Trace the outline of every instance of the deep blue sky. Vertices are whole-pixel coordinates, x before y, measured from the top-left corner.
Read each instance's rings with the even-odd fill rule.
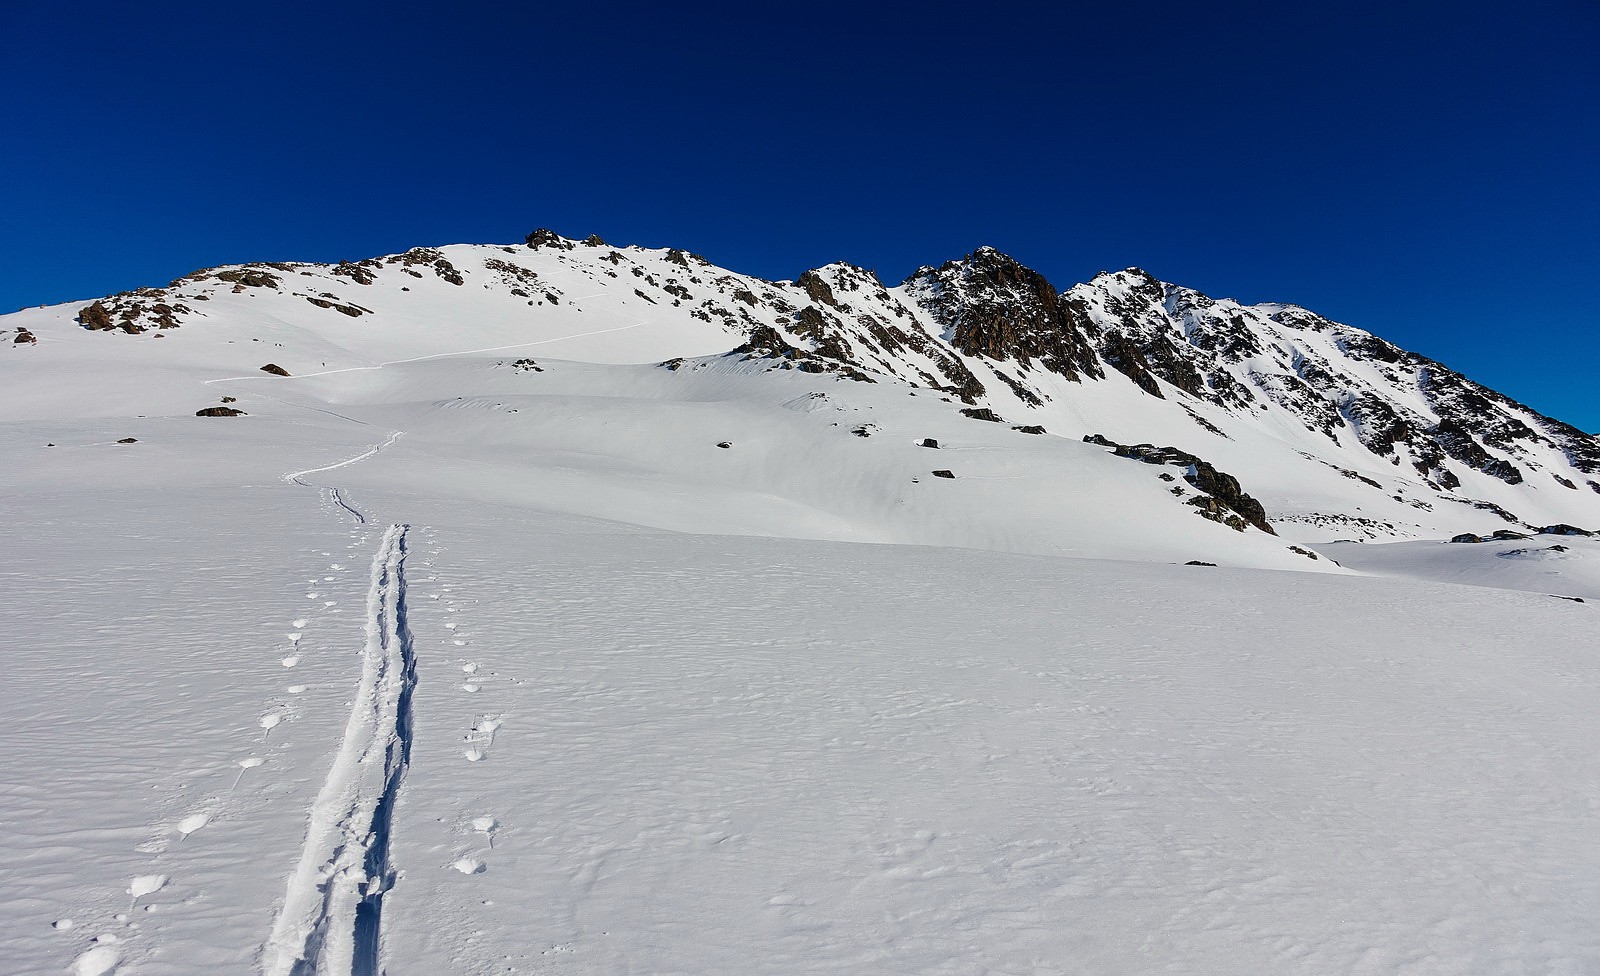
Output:
[[[1295,302],[1392,339],[1589,431],[1600,430],[1600,312],[1600,1],[1339,3],[830,4],[418,2],[119,3],[11,3],[0,8],[0,309],[98,296],[228,261],[360,258],[422,244],[518,240],[535,225],[626,243],[684,246],[733,269],[781,279],[836,258],[876,268],[886,281],[990,243],[1040,270],[1060,287],[1129,264],[1218,296]]]

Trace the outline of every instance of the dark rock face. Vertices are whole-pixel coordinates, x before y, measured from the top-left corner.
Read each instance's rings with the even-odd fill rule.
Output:
[[[987,408],[964,408],[959,411],[963,416],[973,419],[997,423],[1004,423],[1003,419],[991,409]]]
[[[196,417],[229,417],[242,416],[246,415],[245,411],[230,407],[222,406],[209,407],[196,411]]]
[[[1121,445],[1096,434],[1085,436],[1084,442],[1112,448],[1115,455],[1153,464],[1185,467],[1184,480],[1204,495],[1188,500],[1206,517],[1242,531],[1247,524],[1276,536],[1276,531],[1268,522],[1264,507],[1255,499],[1243,491],[1237,479],[1196,456],[1172,447],[1159,447],[1147,444]]]
[[[1014,361],[1025,372],[1037,365],[1071,380],[1102,375],[1083,322],[1073,317],[1052,285],[1037,273],[992,248],[981,248],[960,261],[948,262],[936,269],[923,267],[907,279],[906,285],[919,304],[941,324],[951,345],[964,356],[978,356],[995,361]]]
[[[1026,426],[1014,426],[1012,430],[1031,435],[1041,435],[1047,433],[1046,429],[1041,425],[1028,425]]]
[[[279,376],[287,377],[290,375],[288,371],[282,367],[272,363],[260,367],[260,371]]]
[[[16,335],[13,340],[13,344],[37,344],[37,337],[26,328],[19,328]]]
[[[1546,534],[1572,536],[1593,536],[1597,533],[1568,524],[1562,523],[1543,527],[1538,530],[1538,534]]]
[[[1190,560],[1185,563],[1186,566],[1211,567],[1217,567],[1216,563],[1209,562],[1198,560]]]
[[[932,449],[939,449],[940,447],[939,442],[933,438],[926,438],[921,441],[919,446]]]
[[[118,439],[117,444],[130,444],[137,443],[137,438],[129,437]]]
[[[796,284],[805,291],[812,301],[837,308],[839,304],[833,293],[831,287],[816,270],[808,270],[797,279]]]
[[[947,469],[939,469],[932,472],[933,476],[935,477],[947,479],[953,479],[956,477],[953,472]]]
[[[1450,543],[1467,544],[1472,544],[1481,543],[1488,540],[1475,534],[1471,533],[1464,533],[1455,536],[1450,539]]]

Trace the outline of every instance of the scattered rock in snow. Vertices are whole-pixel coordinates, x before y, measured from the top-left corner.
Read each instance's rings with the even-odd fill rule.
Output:
[[[275,375],[287,377],[290,376],[289,372],[284,368],[273,363],[269,363],[260,367],[260,371]]]
[[[245,411],[236,408],[223,406],[209,407],[198,410],[195,415],[198,417],[230,417],[247,415]]]
[[[717,447],[723,449],[731,449],[733,445],[732,442],[726,441],[718,442]]]
[[[360,317],[364,312],[369,311],[356,306],[334,302],[327,299],[305,296],[307,301],[317,307],[334,310],[351,317]]]
[[[1191,560],[1183,564],[1189,566],[1216,567],[1215,563],[1197,560]]]
[[[127,437],[118,440],[116,443],[121,444],[130,444],[137,443],[137,438],[131,437]]]
[[[939,441],[933,438],[925,438],[920,442],[919,446],[926,448],[936,449],[940,449]]]
[[[947,469],[939,469],[932,472],[933,476],[940,478],[953,479],[956,477],[952,471]]]
[[[973,419],[999,423],[1003,422],[1003,419],[990,408],[964,408],[959,411],[962,415]]]
[[[1024,426],[1015,426],[1011,429],[1015,431],[1027,434],[1040,435],[1044,434],[1048,431],[1041,425],[1026,425]]]
[[[93,331],[110,331],[115,328],[109,313],[103,303],[97,301],[79,310],[77,320],[83,328]]]

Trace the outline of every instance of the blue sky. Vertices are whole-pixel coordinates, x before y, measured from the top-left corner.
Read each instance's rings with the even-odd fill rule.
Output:
[[[875,268],[886,281],[991,243],[1065,285],[1130,264],[1220,297],[1294,302],[1384,336],[1583,428],[1600,432],[1600,311],[1600,5],[1591,0],[1305,4],[674,4],[400,3],[7,4],[0,20],[0,309],[99,296],[224,262],[358,258],[423,244],[518,240],[534,225],[624,243],[682,246],[738,270],[781,279],[839,258]]]

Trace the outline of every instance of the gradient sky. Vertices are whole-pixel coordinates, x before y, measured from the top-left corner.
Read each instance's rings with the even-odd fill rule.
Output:
[[[1600,432],[1600,311],[1600,1],[1339,3],[835,4],[413,2],[7,4],[0,11],[0,309],[87,298],[167,280],[202,266],[257,260],[350,260],[427,244],[517,241],[535,226],[622,243],[685,247],[733,269],[779,279],[835,259],[875,268],[886,282],[990,243],[1041,271],[1060,287],[1130,264],[1219,297],[1296,302],[1435,358],[1563,420]]]

